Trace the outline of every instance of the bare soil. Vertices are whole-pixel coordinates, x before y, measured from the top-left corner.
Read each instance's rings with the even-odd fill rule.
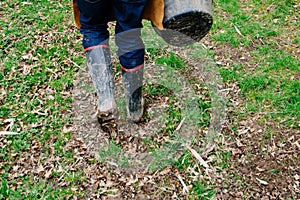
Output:
[[[261,125],[260,121],[263,117],[263,112],[244,118],[236,114],[238,110],[243,112],[243,98],[239,93],[240,89],[237,83],[231,83],[223,84],[225,95],[228,100],[227,117],[223,125],[221,138],[213,152],[202,156],[209,165],[207,169],[197,166],[198,172],[193,171],[193,165],[187,173],[171,165],[150,173],[145,168],[145,163],[134,169],[127,168],[123,169],[111,163],[104,163],[98,162],[90,163],[93,157],[97,156],[97,151],[103,144],[108,145],[112,139],[121,146],[123,150],[138,160],[148,159],[138,157],[148,152],[141,139],[147,137],[150,121],[145,117],[141,124],[129,124],[125,121],[119,121],[119,129],[123,130],[122,134],[111,135],[101,129],[95,116],[96,108],[96,96],[93,90],[86,90],[93,87],[87,71],[83,70],[79,74],[74,83],[75,87],[73,91],[74,97],[74,109],[75,123],[72,146],[85,158],[81,164],[82,169],[87,180],[82,186],[87,189],[89,198],[114,199],[179,199],[198,198],[187,194],[186,189],[191,189],[194,180],[200,180],[212,185],[216,192],[214,199],[296,199],[300,197],[299,174],[300,170],[299,151],[300,131],[294,129],[290,130],[270,122]],[[246,50],[238,50],[225,46],[219,46],[215,53],[215,58],[217,63],[224,65],[235,60],[247,64],[251,57]],[[146,93],[145,96],[147,105],[146,112],[151,112],[151,106],[165,106],[168,102],[167,98],[160,96],[150,102]],[[118,97],[122,97],[122,86],[120,75],[116,75],[116,92]],[[204,44],[214,50],[214,43],[205,40]],[[229,157],[224,160],[224,153],[229,153]],[[199,131],[200,135],[205,133]],[[199,143],[198,147],[204,144]],[[163,140],[164,136],[159,139]]]

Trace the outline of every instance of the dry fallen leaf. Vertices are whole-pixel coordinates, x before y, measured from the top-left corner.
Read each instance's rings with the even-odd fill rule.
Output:
[[[45,177],[47,179],[51,178],[52,176],[52,169],[50,169],[50,170],[46,172]]]
[[[126,184],[126,186],[130,186],[130,185],[135,183],[138,182],[138,178],[134,178],[136,179],[130,179]]]
[[[45,170],[43,166],[44,165],[39,165],[35,172],[38,174],[45,172]]]

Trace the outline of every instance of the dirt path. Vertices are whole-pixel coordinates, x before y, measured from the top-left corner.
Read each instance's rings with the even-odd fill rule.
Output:
[[[107,160],[105,165],[99,163],[89,166],[85,176],[92,177],[94,182],[88,195],[106,198],[121,198],[143,199],[147,198],[154,199],[188,198],[185,189],[185,180],[190,187],[193,182],[188,176],[193,175],[195,180],[201,180],[213,185],[216,192],[215,199],[284,199],[299,196],[299,132],[278,127],[274,127],[273,123],[262,126],[257,123],[262,116],[258,113],[250,118],[235,118],[234,112],[243,109],[242,104],[243,99],[239,94],[239,89],[236,84],[224,85],[226,96],[230,103],[234,102],[237,106],[230,106],[226,107],[228,115],[221,132],[223,140],[218,140],[217,148],[204,159],[209,163],[209,168],[199,168],[195,171],[183,171],[170,166],[161,168],[164,170],[150,173],[146,170],[146,163],[153,161],[151,157],[147,157],[147,149],[142,142],[141,138],[145,138],[150,131],[148,125],[152,123],[153,127],[157,126],[156,122],[144,120],[143,124],[137,125],[129,124],[123,120],[120,127],[124,134],[112,136],[101,130],[95,117],[96,101],[96,96],[92,88],[92,84],[87,71],[83,70],[79,74],[74,83],[74,103],[75,123],[77,136],[83,138],[82,142],[91,156],[102,147],[108,145],[112,138],[128,154],[132,162],[139,161],[140,166],[136,168],[128,167],[122,168],[118,167],[123,161],[124,157],[120,157],[122,161],[118,163],[113,162],[121,155],[117,153],[111,157],[113,161]],[[160,97],[151,103],[146,99],[148,104],[146,112],[151,112],[151,107],[164,107],[168,102],[165,97]],[[116,96],[122,98],[122,83],[117,73],[116,82]],[[226,59],[220,50],[215,53],[219,60]],[[125,110],[121,105],[121,116],[125,116]],[[199,176],[198,171],[202,171],[203,175]],[[233,131],[232,127],[237,127],[237,131]],[[155,140],[164,140],[163,136]],[[197,146],[202,149],[203,143]],[[272,135],[267,134],[272,131]]]

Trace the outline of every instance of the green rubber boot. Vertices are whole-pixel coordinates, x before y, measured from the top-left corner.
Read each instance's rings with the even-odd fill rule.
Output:
[[[144,70],[143,67],[133,72],[127,72],[123,70],[122,72],[124,89],[125,94],[126,104],[127,115],[129,120],[135,122],[139,122],[141,119],[143,115],[144,109],[144,100],[142,96],[143,73]]]
[[[109,48],[94,48],[86,52],[87,63],[92,80],[94,86],[97,94],[98,102],[98,111],[97,116],[100,124],[117,118],[118,113],[114,96],[114,80],[111,61]]]

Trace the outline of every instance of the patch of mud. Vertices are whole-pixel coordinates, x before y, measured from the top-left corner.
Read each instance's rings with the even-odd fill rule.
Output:
[[[88,154],[90,158],[95,157],[99,162],[92,164],[87,161],[86,167],[83,167],[84,175],[88,178],[88,182],[84,184],[89,198],[116,199],[167,199],[183,197],[187,194],[182,192],[180,183],[177,176],[181,173],[176,169],[167,166],[180,157],[182,152],[180,148],[170,149],[165,155],[161,155],[157,158],[153,158],[148,148],[163,148],[156,146],[170,141],[169,136],[158,134],[164,122],[159,120],[159,116],[164,109],[168,104],[168,98],[163,96],[151,96],[151,102],[149,95],[145,94],[146,106],[145,113],[152,116],[151,118],[144,116],[142,122],[138,124],[128,122],[126,119],[125,102],[124,98],[121,78],[117,77],[115,84],[116,98],[120,113],[120,119],[117,120],[118,128],[118,133],[108,133],[102,130],[95,115],[97,103],[97,98],[93,88],[92,82],[88,71],[82,70],[79,74],[74,82],[75,87],[73,91],[74,97],[73,108],[75,129],[73,137],[79,138],[73,148],[78,148],[82,151],[81,155]],[[142,139],[147,139],[152,141],[157,145],[152,146],[144,143]],[[154,73],[146,73],[145,79],[154,79]],[[162,169],[166,168],[160,172],[156,169]],[[163,185],[168,184],[167,188]],[[115,151],[111,150],[115,147]]]
[[[107,190],[105,185],[98,184],[88,189],[88,196],[110,197],[117,199],[162,199],[183,198],[194,183],[181,171],[169,165],[177,161],[193,142],[193,148],[201,149],[202,155],[205,159],[214,149],[214,138],[219,134],[221,118],[219,114],[223,111],[221,107],[213,107],[210,128],[198,129],[196,123],[200,112],[197,99],[202,92],[201,83],[211,84],[218,78],[211,67],[212,62],[208,64],[206,58],[189,60],[189,52],[171,51],[179,53],[180,58],[186,59],[189,66],[187,71],[174,70],[165,66],[158,66],[147,62],[144,77],[144,86],[162,86],[168,89],[168,95],[143,93],[146,104],[145,113],[141,122],[137,124],[128,122],[126,118],[125,102],[122,81],[119,72],[115,72],[115,93],[117,105],[120,113],[120,118],[116,120],[118,127],[117,132],[106,132],[101,129],[96,119],[97,99],[88,70],[82,69],[76,78],[73,91],[74,96],[73,109],[75,130],[73,136],[81,141],[86,153],[92,158],[96,158],[98,162],[93,165],[87,164],[89,169],[85,177],[95,177],[97,183],[103,179],[110,184],[114,191]],[[167,109],[170,104],[179,109],[182,116],[181,121],[174,122],[176,137],[165,131],[168,118]],[[215,173],[213,168],[206,168],[206,174]],[[191,173],[196,175],[193,179],[198,180],[198,173],[193,169]],[[200,165],[209,166],[200,157]],[[169,98],[170,94],[176,95],[175,102]],[[193,86],[189,84],[187,80],[195,82]],[[190,185],[185,189],[185,180]],[[104,190],[100,195],[99,190]],[[216,80],[217,86],[221,86]],[[204,97],[211,101],[210,97]],[[217,88],[213,88],[216,93]]]
[[[74,81],[74,85],[76,86],[73,91],[73,108],[75,125],[76,125],[75,129],[79,137],[83,138],[86,144],[86,146],[91,155],[95,155],[96,151],[104,145],[102,144],[109,144],[108,137],[107,139],[105,132],[101,128],[98,123],[96,115],[97,107],[97,99],[96,94],[93,89],[91,79],[87,71],[82,71],[77,77]]]
[[[97,108],[97,97],[94,91],[91,79],[88,72],[83,70],[78,75],[74,83],[75,87],[73,92],[74,96],[73,110],[74,114],[74,119],[78,137],[83,138],[87,149],[90,155],[94,156],[101,160],[99,156],[99,150],[107,151],[112,141],[117,145],[122,148],[120,154],[124,153],[125,157],[124,159],[128,159],[129,165],[132,170],[132,164],[139,170],[149,170],[149,163],[155,163],[159,166],[159,160],[153,158],[147,150],[150,147],[142,141],[147,140],[156,141],[158,145],[154,148],[162,148],[170,154],[160,158],[168,160],[168,162],[174,161],[179,157],[183,150],[184,140],[188,141],[191,137],[192,133],[197,131],[194,126],[190,125],[186,128],[184,121],[178,125],[177,130],[183,141],[173,140],[167,135],[159,134],[163,129],[166,119],[162,118],[163,113],[169,102],[167,97],[159,96],[152,98],[151,103],[146,94],[145,96],[146,104],[145,115],[141,122],[137,124],[127,121],[123,88],[121,78],[116,78],[115,87],[115,91],[116,99],[120,114],[120,118],[116,120],[118,130],[109,133],[102,130],[95,115]],[[184,86],[183,82],[179,82],[180,86],[169,85],[168,80],[161,79],[166,86],[175,92],[181,94],[178,96],[182,97],[192,90],[188,85]],[[145,78],[146,82],[151,79],[147,84],[154,84],[159,78],[154,76],[160,76],[158,68],[156,67],[157,73],[153,69],[155,66],[150,66],[146,68]],[[120,165],[111,161],[110,161],[115,167]],[[113,159],[119,159],[117,157],[123,155],[118,155]],[[184,89],[185,93],[180,92]],[[164,145],[167,142],[169,146]]]

